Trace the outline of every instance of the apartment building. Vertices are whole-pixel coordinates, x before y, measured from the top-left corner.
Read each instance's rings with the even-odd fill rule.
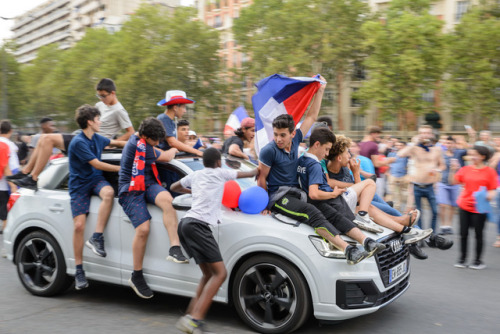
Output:
[[[67,49],[84,36],[86,28],[95,27],[104,27],[112,32],[118,30],[126,19],[144,2],[155,3],[174,8],[180,5],[180,0],[162,0],[156,1],[134,0],[49,0],[17,17],[12,28],[13,37],[19,48],[14,54],[20,63],[28,63],[36,58],[37,50],[43,46],[58,42],[61,49]]]

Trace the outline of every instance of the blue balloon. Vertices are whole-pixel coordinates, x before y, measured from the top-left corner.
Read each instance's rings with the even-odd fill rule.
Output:
[[[241,211],[248,214],[257,214],[263,211],[268,205],[269,199],[267,192],[262,188],[258,186],[254,186],[247,189],[242,192],[239,198],[238,204]]]

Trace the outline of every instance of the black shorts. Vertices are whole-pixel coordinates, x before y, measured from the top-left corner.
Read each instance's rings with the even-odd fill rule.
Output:
[[[217,243],[210,228],[209,224],[194,218],[188,217],[186,218],[182,218],[178,226],[178,233],[181,244],[185,250],[189,258],[193,257],[197,264],[204,263],[209,263],[222,262],[222,257]]]
[[[0,220],[6,220],[7,218],[8,211],[7,209],[7,205],[10,196],[8,191],[0,191]]]
[[[70,134],[62,134],[64,145],[64,152],[67,156],[68,152],[69,145],[71,141],[76,135]]]

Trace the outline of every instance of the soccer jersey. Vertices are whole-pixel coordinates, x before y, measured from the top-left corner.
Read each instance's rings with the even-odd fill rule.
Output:
[[[305,153],[302,157],[299,158],[297,171],[299,178],[301,188],[307,193],[309,194],[309,186],[317,183],[319,190],[327,192],[333,192],[333,189],[329,185],[325,174],[318,159],[315,155],[309,153]]]

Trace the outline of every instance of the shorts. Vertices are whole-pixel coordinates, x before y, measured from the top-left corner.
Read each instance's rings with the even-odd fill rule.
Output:
[[[156,183],[150,185],[146,185],[146,191],[139,191],[125,192],[119,195],[119,203],[122,207],[124,211],[130,219],[134,228],[136,228],[143,223],[151,219],[152,218],[147,208],[147,203],[155,204],[155,200],[158,194],[167,190],[158,184]]]
[[[447,205],[454,206],[452,207],[457,207],[457,199],[459,195],[461,187],[460,185],[449,185],[439,182],[437,185],[437,194],[436,199],[438,204]]]
[[[351,211],[354,213],[356,212],[356,208],[358,199],[357,193],[352,189],[351,188],[347,188],[345,192],[342,195],[342,196],[346,202]]]
[[[69,146],[71,141],[76,135],[70,134],[62,134],[64,146],[64,152],[67,156]]]
[[[108,186],[112,187],[109,182],[105,180],[104,176],[98,176],[94,181],[88,188],[84,189],[79,189],[79,191],[69,195],[71,195],[71,210],[74,219],[77,216],[89,213],[90,201],[92,195],[96,195],[98,196],[103,187]]]
[[[196,264],[222,262],[222,258],[219,247],[215,239],[208,223],[202,221],[191,217],[182,218],[178,226],[178,235],[182,246],[185,250],[189,258],[194,258]]]
[[[9,192],[10,191],[0,191],[0,220],[6,220],[7,218],[8,211],[7,209],[7,205],[10,197]]]

